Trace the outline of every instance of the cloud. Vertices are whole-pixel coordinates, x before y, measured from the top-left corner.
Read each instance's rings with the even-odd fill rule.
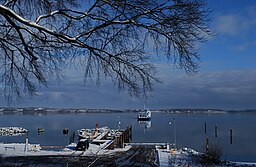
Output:
[[[216,24],[215,28],[217,33],[229,35],[234,36],[235,34],[235,36],[248,33],[250,30],[254,30],[256,25],[256,16],[255,18],[256,13],[255,8],[256,10],[256,6],[250,6],[252,7],[248,7],[240,9],[240,11],[236,13],[231,13],[223,15],[220,15],[216,18],[215,23]]]
[[[65,94],[63,92],[53,91],[52,93],[51,91],[51,96],[56,99],[58,99],[63,98],[61,97]]]
[[[217,22],[216,29],[217,33],[232,35],[237,35],[241,32],[243,28],[240,27],[242,20],[240,17],[241,16],[231,15],[222,15],[224,16],[219,16],[217,19],[216,24]]]
[[[238,51],[241,52],[246,50],[246,48],[247,50],[249,46],[248,46],[244,44],[236,46],[232,49],[234,49],[234,51]]]
[[[255,102],[256,98],[256,87],[254,83],[256,83],[255,74],[256,76],[256,70],[241,70],[219,71],[206,71],[202,72],[192,77],[187,76],[183,73],[179,73],[178,76],[174,74],[169,75],[169,80],[165,81],[163,85],[159,85],[155,88],[156,92],[153,93],[154,97],[150,101],[151,105],[155,107],[160,106],[163,108],[205,108],[216,108],[233,109],[252,108],[256,108]]]
[[[163,82],[162,84],[158,83],[154,83],[154,90],[152,93],[152,97],[149,98],[146,104],[148,108],[153,109],[176,108],[211,108],[234,109],[256,108],[255,100],[256,102],[256,69],[220,71],[202,71],[193,76],[186,75],[184,71],[171,69],[168,65],[158,65],[159,71],[159,76]],[[33,106],[34,107],[48,107],[71,108],[96,108],[125,109],[132,108],[134,109],[143,108],[144,100],[139,98],[131,97],[128,92],[118,92],[117,88],[113,86],[112,82],[103,82],[99,87],[92,83],[88,83],[84,86],[79,79],[80,75],[73,74],[73,79],[69,80],[68,77],[59,84],[59,85],[52,81],[49,83],[48,88],[41,88],[39,91],[38,96],[31,98],[24,97],[24,101],[18,106],[25,107]],[[0,104],[4,104],[2,100]]]

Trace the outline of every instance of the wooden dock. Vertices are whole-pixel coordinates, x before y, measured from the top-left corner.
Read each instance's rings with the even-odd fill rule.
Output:
[[[168,145],[173,146],[176,144],[170,143],[123,143],[128,146],[128,145],[133,146],[167,146]]]
[[[136,146],[163,146],[168,144],[166,143],[125,143],[125,145]]]
[[[64,149],[66,147],[64,146],[39,146],[43,149]]]

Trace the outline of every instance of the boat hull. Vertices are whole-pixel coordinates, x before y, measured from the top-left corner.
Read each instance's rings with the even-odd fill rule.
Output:
[[[138,117],[138,121],[148,121],[152,119],[149,117]]]

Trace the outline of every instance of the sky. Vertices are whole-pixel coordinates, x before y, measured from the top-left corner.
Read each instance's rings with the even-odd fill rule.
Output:
[[[216,35],[210,38],[206,43],[200,44],[199,52],[201,57],[200,68],[199,72],[191,76],[187,75],[184,70],[174,69],[164,63],[157,65],[160,79],[163,83],[154,83],[151,95],[146,102],[146,107],[150,109],[192,108],[232,109],[236,110],[245,109],[256,109],[256,0],[207,0],[209,8],[213,10],[211,14],[213,20],[210,26],[213,31]],[[55,80],[49,80],[47,88],[41,87],[38,89],[37,96],[31,97],[24,97],[22,102],[18,104],[12,104],[11,107],[45,107],[68,108],[85,108],[126,109],[143,109],[145,100],[141,98],[130,96],[128,92],[124,91],[119,92],[117,88],[108,80],[104,81],[98,86],[90,82],[83,83],[83,77],[75,74],[76,73],[72,70],[66,72],[65,78],[58,82]],[[4,100],[4,96],[0,95],[0,106],[8,106]]]

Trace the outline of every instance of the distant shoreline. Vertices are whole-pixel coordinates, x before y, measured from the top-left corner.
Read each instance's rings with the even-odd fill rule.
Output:
[[[16,114],[21,115],[38,115],[59,114],[71,114],[92,113],[138,113],[144,111],[141,109],[136,109],[138,110],[132,109],[115,110],[111,109],[73,109],[53,108],[31,108],[33,107],[27,108],[6,108],[2,107],[4,108],[0,108],[0,115]],[[180,114],[223,114],[228,113],[233,114],[240,113],[245,114],[247,113],[256,114],[256,109],[240,110],[232,110],[212,109],[161,109],[157,110],[152,110],[150,111],[159,113]]]

